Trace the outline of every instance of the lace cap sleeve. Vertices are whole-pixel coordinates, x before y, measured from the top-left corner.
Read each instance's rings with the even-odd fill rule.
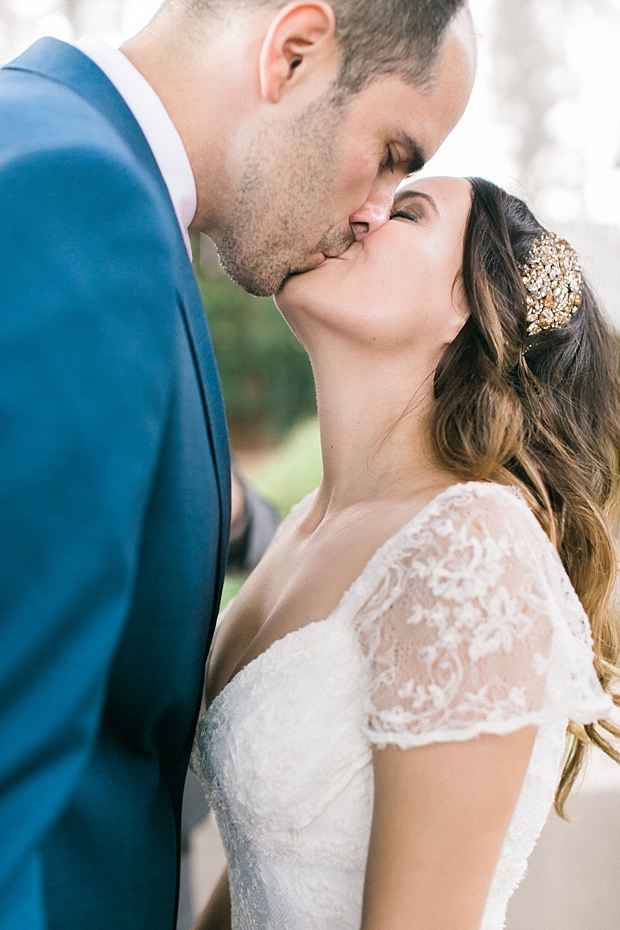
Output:
[[[594,672],[589,623],[556,552],[518,491],[491,484],[473,483],[454,486],[440,496],[377,553],[369,567],[361,608],[356,613],[356,629],[368,664],[367,735],[375,745],[395,744],[405,748],[429,743],[470,739],[484,732],[504,734],[530,724],[540,725],[564,718],[588,723],[609,713],[611,701],[603,691]]]

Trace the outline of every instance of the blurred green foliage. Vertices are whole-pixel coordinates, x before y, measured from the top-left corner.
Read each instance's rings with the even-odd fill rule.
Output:
[[[286,516],[291,507],[319,485],[322,477],[322,467],[318,423],[315,417],[300,423],[292,429],[284,441],[273,453],[268,461],[253,469],[244,469],[244,478],[261,494],[275,504],[281,516]],[[231,575],[226,577],[221,607],[222,610],[240,588],[245,580],[243,576]]]
[[[208,320],[219,371],[233,446],[262,449],[272,447],[266,457],[259,457],[260,465],[241,469],[246,480],[275,505],[283,518],[291,507],[321,483],[322,469],[313,375],[307,355],[284,321],[271,298],[256,298],[246,293],[219,270],[212,245],[193,239],[194,269]],[[244,576],[230,575],[226,579],[221,605],[222,610],[243,584]],[[206,248],[205,256],[201,256],[201,246]]]
[[[271,298],[256,298],[249,295],[222,274],[207,276],[196,266],[196,275],[206,311],[218,365],[232,441],[243,444],[260,445],[275,443],[297,420],[316,412],[316,403],[311,367],[307,355],[280,315]]]
[[[287,515],[293,505],[318,486],[322,478],[322,465],[318,420],[314,417],[298,424],[290,431],[285,440],[268,463],[251,470],[246,470],[247,479],[258,492],[274,504],[283,518]]]

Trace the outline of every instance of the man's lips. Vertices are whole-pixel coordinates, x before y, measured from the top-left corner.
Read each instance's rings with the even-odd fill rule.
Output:
[[[329,261],[334,260],[347,260],[345,256],[350,247],[349,245],[344,251],[337,254],[331,254],[324,252],[316,253],[311,259],[311,263],[304,267],[290,271],[286,278],[288,278],[306,273],[317,269]]]
[[[305,267],[291,272],[291,274],[302,274],[317,269],[330,260],[344,259],[344,254],[336,255],[331,255],[324,253],[320,253],[312,259],[312,263]]]

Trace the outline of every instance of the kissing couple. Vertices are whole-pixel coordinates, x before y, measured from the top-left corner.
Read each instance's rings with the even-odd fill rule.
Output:
[[[0,927],[9,930],[174,930],[177,895],[181,800],[190,754],[222,833],[229,864],[196,928],[209,930],[502,930],[508,901],[554,800],[560,814],[590,744],[613,755],[619,633],[612,603],[620,478],[617,363],[613,338],[571,246],[540,225],[525,204],[483,179],[405,180],[432,156],[466,108],[476,65],[470,12],[456,0],[168,0],[147,28],[118,51],[90,37],[71,45],[44,38],[0,71],[0,219],[2,250],[0,345],[1,498],[0,758]],[[209,659],[204,711],[196,727],[225,568],[230,526],[230,462],[223,408],[211,344],[191,265],[190,228],[212,236],[228,273],[253,294],[271,294],[311,358],[317,390],[325,478],[282,524],[266,555],[221,620]]]

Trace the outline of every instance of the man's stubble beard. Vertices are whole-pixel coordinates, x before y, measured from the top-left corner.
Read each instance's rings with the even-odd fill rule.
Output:
[[[257,296],[267,296],[275,293],[288,275],[310,269],[310,258],[322,252],[342,252],[354,239],[353,232],[329,229],[333,221],[329,211],[329,205],[334,188],[333,174],[345,107],[327,94],[287,126],[276,131],[266,130],[253,140],[251,158],[241,179],[229,222],[217,246],[221,264],[230,277],[248,292]],[[316,234],[320,226],[316,216],[323,216],[325,229]]]

